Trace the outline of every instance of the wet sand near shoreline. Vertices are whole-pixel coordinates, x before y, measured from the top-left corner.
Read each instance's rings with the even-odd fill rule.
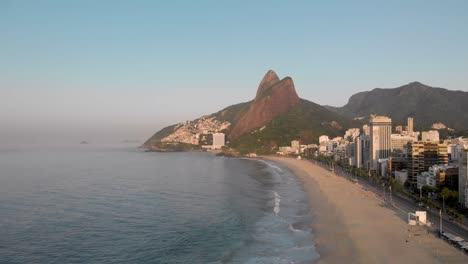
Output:
[[[468,263],[468,256],[464,253],[431,234],[421,227],[413,227],[409,228],[406,222],[392,210],[384,206],[381,199],[373,193],[362,188],[360,184],[353,183],[309,161],[283,157],[270,156],[264,158],[284,164],[300,178],[309,194],[312,208],[313,221],[312,226],[318,251],[321,256],[317,263]]]

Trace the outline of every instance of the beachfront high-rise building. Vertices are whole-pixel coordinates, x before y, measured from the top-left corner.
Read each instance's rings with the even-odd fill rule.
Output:
[[[396,152],[403,153],[406,146],[409,142],[413,142],[414,140],[414,138],[410,136],[398,134],[392,134],[391,137],[391,150],[392,152]]]
[[[447,145],[442,143],[436,142],[427,142],[417,141],[408,143],[408,180],[411,185],[415,186],[417,181],[417,176],[423,172],[428,171],[431,166],[436,165],[448,165],[448,158]]]
[[[417,142],[412,142],[408,144],[408,180],[411,185],[416,185],[417,181],[417,176],[424,171],[424,143],[419,141]]]
[[[459,153],[458,163],[459,169],[458,178],[458,182],[459,202],[460,204],[466,206],[464,207],[468,207],[468,165],[467,167],[468,159],[468,150],[464,150]]]
[[[408,134],[414,133],[412,132],[414,131],[413,122],[414,121],[413,117],[408,117],[407,122],[407,130]]]
[[[364,135],[360,135],[360,136],[355,138],[354,143],[355,166],[358,168],[363,168],[367,169],[368,167],[369,154],[370,144],[369,136]]]
[[[358,136],[360,137],[355,138],[354,143],[354,156],[355,154],[354,161],[355,161],[353,165],[357,168],[361,168],[362,166],[362,148],[360,140],[361,137],[364,137],[362,136]]]
[[[223,133],[214,133],[213,136],[213,143],[212,148],[215,149],[221,149],[224,145],[225,147],[225,134]]]
[[[422,141],[439,141],[439,132],[436,130],[429,130],[431,131],[426,131],[422,132]]]
[[[385,159],[390,157],[391,149],[391,134],[392,130],[391,119],[385,116],[376,116],[371,119],[370,126],[370,152],[369,157],[370,161],[371,169],[375,171],[380,171],[379,164],[379,159]]]
[[[300,142],[298,140],[295,140],[291,141],[291,147],[293,151],[298,151],[300,148]]]

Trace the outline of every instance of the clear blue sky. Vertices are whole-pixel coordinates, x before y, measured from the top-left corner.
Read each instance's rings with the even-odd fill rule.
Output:
[[[377,87],[396,87],[416,80],[429,85],[461,90],[468,90],[468,1],[461,0],[435,1],[426,0],[378,1],[100,1],[18,1],[0,0],[0,143],[5,141],[47,138],[57,140],[79,139],[100,140],[107,137],[115,139],[144,139],[163,126],[211,113],[231,104],[251,100],[254,96],[259,82],[268,69],[273,69],[282,77],[291,76],[301,97],[321,104],[344,105],[351,94]]]

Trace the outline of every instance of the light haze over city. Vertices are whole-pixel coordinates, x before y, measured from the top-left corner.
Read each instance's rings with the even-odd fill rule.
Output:
[[[92,142],[116,142],[127,139],[142,141],[164,126],[212,113],[232,104],[252,100],[262,76],[271,68],[281,77],[292,76],[300,97],[317,103],[338,106],[344,105],[352,94],[377,87],[394,88],[416,80],[428,85],[455,90],[468,90],[468,1],[328,1],[321,3],[310,1],[239,1],[233,2],[201,1],[11,1],[0,1],[0,144],[19,142],[27,143],[74,142],[85,140]]]

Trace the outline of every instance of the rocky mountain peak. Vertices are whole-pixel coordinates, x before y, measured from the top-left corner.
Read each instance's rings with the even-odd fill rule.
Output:
[[[252,130],[263,126],[269,122],[279,114],[289,111],[294,106],[299,104],[300,100],[296,92],[292,78],[288,77],[281,80],[274,71],[270,70],[267,73],[260,83],[255,99],[249,106],[248,110],[237,117],[237,121],[229,136],[232,139]]]
[[[263,78],[257,90],[256,98],[259,97],[261,97],[271,86],[280,81],[279,77],[278,76],[273,70],[269,70]]]

